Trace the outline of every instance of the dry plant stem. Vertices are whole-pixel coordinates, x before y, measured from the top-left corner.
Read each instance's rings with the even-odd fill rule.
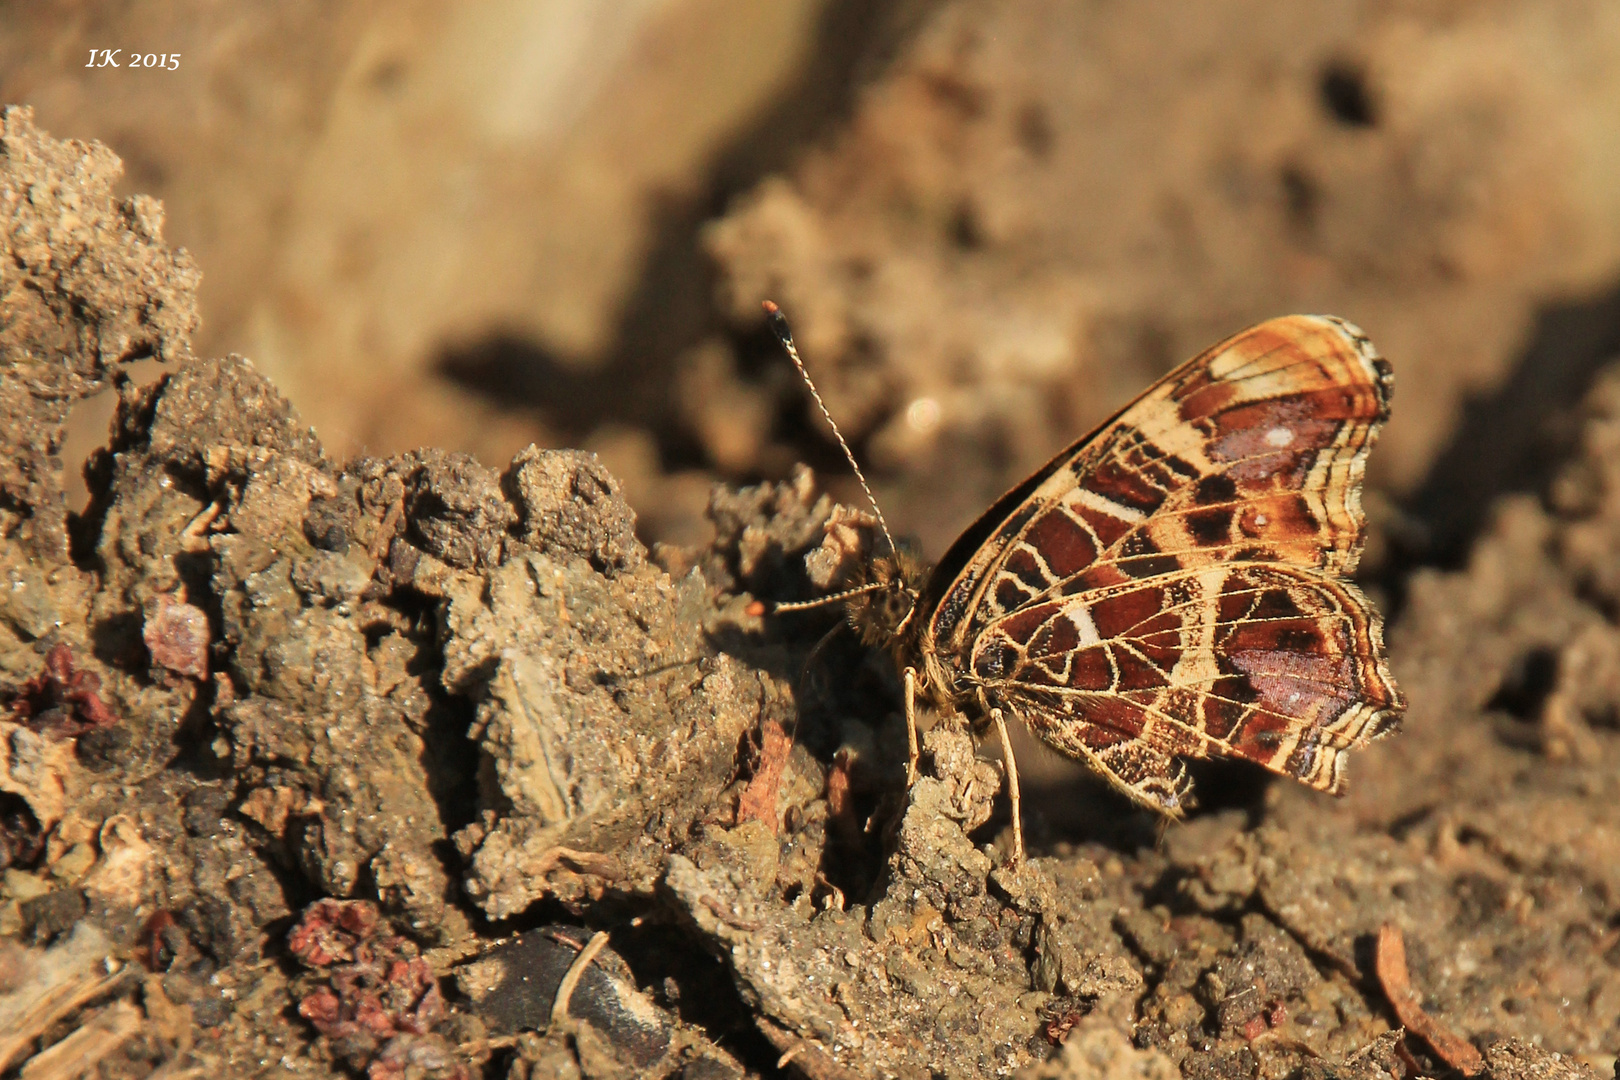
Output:
[[[1001,710],[997,708],[991,710],[991,716],[997,732],[1005,763],[1012,811],[1013,846],[1012,864],[1015,868],[1023,865],[1025,853],[1021,821],[1021,797],[1017,769],[1007,728]]]
[[[783,1055],[782,1060],[784,1064],[792,1064],[796,1072],[812,1080],[855,1080],[858,1074],[843,1067],[825,1050],[812,1040],[802,1039],[764,1017],[760,1017],[755,1021],[761,1032]]]
[[[1406,1028],[1421,1037],[1444,1062],[1467,1076],[1477,1075],[1484,1070],[1484,1061],[1473,1045],[1447,1028],[1424,1011],[1418,994],[1411,985],[1403,938],[1399,929],[1391,924],[1386,924],[1380,928],[1376,944],[1375,969],[1381,985],[1397,1017]]]
[[[544,873],[565,862],[572,864],[579,871],[609,880],[616,880],[623,872],[616,858],[610,855],[555,846],[543,853],[536,862],[540,872]]]
[[[915,704],[916,670],[908,666],[903,672],[905,717],[908,742],[907,789],[916,783],[918,776],[919,746],[917,730]]]
[[[123,977],[123,969],[104,976],[91,966],[90,949],[81,949],[50,958],[55,962],[40,961],[36,969],[37,973],[22,990],[25,999],[19,1002],[19,1007],[5,1018],[10,1028],[0,1034],[0,1070],[10,1065],[37,1036],[63,1017],[107,990]]]
[[[176,1058],[166,1063],[148,1076],[147,1080],[194,1080],[205,1075],[206,1071],[202,1065],[180,1065],[180,1059]]]
[[[604,931],[597,931],[580,951],[560,982],[550,1015],[550,1026],[555,1029],[566,1021],[571,997],[586,969],[605,945],[609,935]]]
[[[1367,1057],[1380,1047],[1380,1039],[1375,1039],[1361,1046],[1343,1059],[1343,1065],[1348,1066],[1353,1065]],[[1404,1029],[1398,1029],[1400,1035],[1404,1035]]]
[[[112,1055],[141,1028],[142,1014],[137,1007],[127,1002],[119,1001],[109,1006],[60,1041],[45,1049],[23,1064],[19,1076],[28,1080],[67,1080],[96,1072],[98,1063]]]

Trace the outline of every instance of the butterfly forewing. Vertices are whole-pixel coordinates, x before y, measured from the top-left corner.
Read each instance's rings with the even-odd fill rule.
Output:
[[[1071,447],[997,504],[946,556],[926,591],[930,614],[920,644],[927,668],[1022,717],[1049,745],[1089,762],[1129,795],[1169,813],[1180,813],[1190,789],[1177,757],[1238,756],[1332,792],[1342,785],[1342,751],[1392,729],[1403,703],[1386,669],[1378,615],[1358,589],[1339,579],[1358,563],[1364,524],[1358,497],[1367,451],[1388,411],[1390,371],[1358,330],[1334,318],[1297,316],[1264,323],[1220,344],[1167,375],[1100,429]]]

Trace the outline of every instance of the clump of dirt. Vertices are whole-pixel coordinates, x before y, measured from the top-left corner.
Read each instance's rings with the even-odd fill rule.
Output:
[[[71,324],[56,345],[36,347],[38,320],[0,326],[11,444],[61,422],[62,396],[110,380],[120,397],[109,441],[89,465],[90,509],[71,519],[44,481],[9,484],[0,555],[14,586],[0,597],[0,870],[0,1067],[135,1077],[190,1069],[249,1075],[276,1061],[308,1073],[395,1076],[895,1076],[1406,1077],[1482,1069],[1498,1080],[1594,1077],[1620,1044],[1620,798],[1620,646],[1611,555],[1620,545],[1620,366],[1589,397],[1582,448],[1543,502],[1504,500],[1464,570],[1414,573],[1391,631],[1393,665],[1412,704],[1406,732],[1358,757],[1349,798],[1337,802],[1237,765],[1216,767],[1225,785],[1264,793],[1161,832],[1146,812],[1103,800],[1098,825],[1041,843],[1025,866],[1009,868],[1000,770],[949,724],[925,733],[922,777],[908,788],[896,673],[838,627],[834,608],[771,613],[771,603],[823,594],[872,543],[873,520],[818,494],[812,475],[714,494],[706,548],[644,550],[617,482],[590,454],[528,449],[502,473],[441,450],[334,463],[266,378],[243,359],[196,360],[155,312],[185,311],[196,279],[182,256],[151,252],[156,232],[118,231],[105,151],[47,140],[19,110],[5,113],[0,193],[14,209],[8,237],[53,236],[87,277],[5,279]],[[105,370],[144,349],[176,366],[146,389]],[[1397,1015],[1424,1017],[1421,1040],[1396,1031]],[[13,194],[74,189],[78,202]],[[60,343],[97,341],[94,363]],[[149,270],[124,274],[132,243]]]
[[[708,595],[699,573],[673,578],[644,557],[615,482],[586,454],[529,452],[519,456],[507,479],[535,548],[512,541],[501,565],[480,575],[446,573],[419,558],[403,583],[440,600],[444,687],[476,703],[469,735],[481,749],[479,818],[456,835],[458,850],[471,863],[466,892],[492,919],[508,918],[548,895],[572,901],[600,893],[607,882],[620,891],[649,894],[667,851],[679,845],[732,777],[738,744],[766,713],[782,714],[782,694],[773,679],[713,650],[703,639]]]
[[[618,904],[652,905],[665,851],[683,846],[735,777],[738,748],[767,712],[781,728],[785,696],[773,678],[711,648],[703,630],[711,599],[698,572],[672,578],[646,557],[616,483],[589,455],[527,450],[503,476],[464,456],[429,450],[338,465],[248,360],[194,360],[178,328],[153,313],[190,310],[197,277],[181,253],[150,257],[144,277],[125,273],[123,247],[155,241],[155,208],[137,200],[145,233],[118,232],[108,182],[117,162],[101,148],[55,143],[33,130],[26,110],[7,112],[0,190],[11,202],[10,269],[68,259],[103,276],[17,277],[6,293],[76,321],[45,342],[40,319],[12,318],[3,345],[13,412],[4,437],[20,445],[101,384],[114,362],[151,354],[177,367],[146,388],[112,375],[119,397],[109,442],[86,465],[90,507],[70,520],[54,478],[7,486],[4,667],[10,707],[0,759],[7,868],[0,890],[0,931],[43,950],[22,963],[46,963],[77,924],[95,925],[125,964],[150,968],[166,1002],[189,1017],[184,1034],[123,1065],[129,1031],[97,1045],[102,1066],[140,1076],[161,1062],[206,1061],[238,1073],[272,1046],[384,1075],[411,1067],[450,1076],[465,1071],[480,1027],[471,1014],[428,1003],[450,963],[475,949],[485,921],[522,914],[543,898],[580,914],[609,892]],[[288,980],[277,959],[325,969],[297,946],[327,904],[373,902],[371,925],[322,988]],[[51,985],[13,1002],[27,1021],[5,1064],[34,1049],[62,1058],[60,1013],[29,1011]],[[671,1053],[669,1069],[714,1048],[694,1034]],[[28,245],[42,235],[54,245],[42,263]],[[197,1028],[213,1036],[200,1059],[191,1050]]]
[[[123,169],[117,158],[100,144],[58,143],[35,139],[28,111],[8,108],[0,119],[0,154],[7,182],[0,194],[0,323],[6,327],[6,376],[0,390],[0,490],[5,499],[0,531],[25,543],[43,560],[61,562],[66,553],[65,505],[54,455],[61,448],[64,422],[75,403],[103,389],[121,365],[149,356],[180,363],[190,359],[188,337],[197,324],[195,291],[200,276],[187,255],[162,244],[162,205],[145,195],[115,201],[111,187]]]

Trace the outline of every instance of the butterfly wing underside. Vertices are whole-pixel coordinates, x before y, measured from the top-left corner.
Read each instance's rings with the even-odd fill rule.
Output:
[[[1071,447],[998,503],[947,555],[936,574],[922,651],[945,660],[952,676],[1018,715],[1049,745],[1092,766],[1133,799],[1175,816],[1191,802],[1183,757],[1240,757],[1325,791],[1342,790],[1344,752],[1394,729],[1404,704],[1387,668],[1378,613],[1346,576],[1359,560],[1365,523],[1359,499],[1367,452],[1389,410],[1390,370],[1358,329],[1332,317],[1292,316],[1246,330],[1174,370],[1097,431]]]

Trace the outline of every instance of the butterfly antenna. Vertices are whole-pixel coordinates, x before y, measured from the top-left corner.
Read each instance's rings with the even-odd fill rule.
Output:
[[[809,375],[796,349],[787,320],[776,303],[766,299],[763,304],[773,332],[791,359],[843,451],[873,510],[890,552],[898,551],[883,514],[854,455]]]
[[[775,604],[772,610],[778,613],[805,610],[837,604],[856,596],[882,590],[890,586],[884,582],[879,582],[853,588],[811,600]]]

